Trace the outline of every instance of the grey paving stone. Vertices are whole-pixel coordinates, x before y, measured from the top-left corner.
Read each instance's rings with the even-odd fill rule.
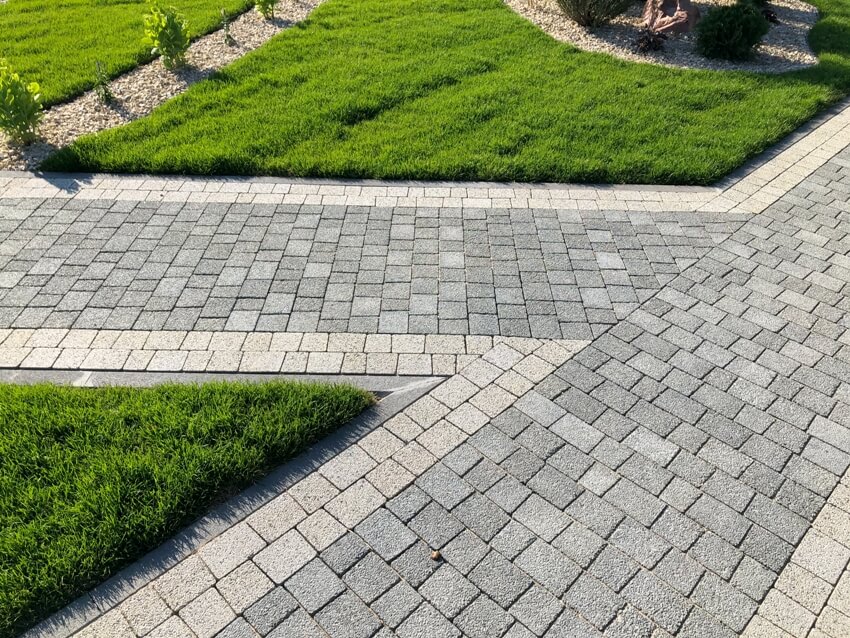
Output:
[[[621,479],[604,494],[605,500],[614,505],[620,510],[646,526],[651,526],[665,508],[664,503],[659,499],[639,486],[626,479]]]
[[[526,482],[538,472],[544,466],[544,460],[524,448],[520,448],[500,464],[502,468],[522,482]]]
[[[128,272],[162,276],[168,267],[155,261],[167,253],[174,267],[202,276],[213,273],[206,294],[227,295],[248,307],[221,311],[221,327],[273,326],[276,318],[290,315],[287,330],[314,329],[334,320],[337,330],[352,330],[359,325],[388,332],[451,330],[474,330],[484,334],[499,330],[550,338],[591,335],[591,321],[612,322],[617,314],[604,308],[618,307],[619,300],[637,300],[636,280],[654,291],[662,287],[654,268],[675,268],[651,246],[639,251],[606,242],[595,257],[588,251],[588,259],[575,261],[580,275],[580,285],[552,286],[536,278],[517,280],[510,286],[491,286],[489,296],[474,288],[494,281],[494,274],[518,267],[517,250],[485,252],[487,263],[475,264],[473,256],[464,254],[461,234],[450,246],[435,238],[399,239],[377,229],[382,211],[376,208],[362,211],[364,223],[339,223],[333,206],[320,206],[287,212],[287,222],[279,222],[280,212],[259,216],[256,207],[238,217],[240,224],[249,221],[237,238],[227,233],[201,255],[196,234],[162,232],[162,215],[120,219],[114,238],[88,253],[89,268],[78,271],[78,281],[100,283],[111,274],[94,260],[126,245],[124,230],[134,229],[126,237],[136,236],[140,226],[148,252],[128,251],[122,261]],[[549,232],[546,243],[537,241],[522,248],[522,263],[543,264],[550,246],[562,254],[568,247],[566,236],[552,235],[547,222],[540,215],[530,224],[507,218],[501,226],[525,239]],[[206,296],[192,296],[185,279],[167,278],[157,288],[160,297],[180,300],[181,304],[204,304]],[[384,282],[388,258],[412,263],[414,255],[441,267],[419,266],[418,277],[406,276]],[[46,246],[31,248],[34,259],[30,272],[55,272],[73,260],[47,257]],[[594,216],[581,213],[573,226],[589,249]],[[87,222],[79,218],[63,226],[65,236],[73,237],[88,233]],[[697,255],[703,254],[712,244],[706,225],[690,227],[699,234]],[[315,224],[335,223],[333,232],[303,232],[298,223]],[[356,249],[363,241],[363,228],[382,235],[379,243]],[[468,239],[478,220],[462,219],[461,226],[469,251]],[[338,272],[356,273],[357,284],[333,280]],[[288,269],[276,269],[265,254],[283,256]],[[617,213],[623,227],[636,228],[626,213]],[[442,281],[437,295],[439,272],[451,272],[454,281]],[[272,228],[295,228],[297,235],[267,232]],[[45,203],[39,213],[53,217],[64,213],[47,208]],[[27,239],[21,227],[12,233],[9,240]],[[617,284],[604,287],[606,280],[599,273],[600,262],[606,277]],[[325,246],[338,245],[336,254],[328,254]],[[291,281],[285,292],[274,292],[276,288]],[[96,209],[97,201],[88,203],[86,213]],[[570,302],[560,305],[549,302],[553,298]],[[427,313],[409,314],[408,306]],[[117,302],[105,300],[106,312]],[[51,313],[34,320],[51,321]],[[204,312],[213,311],[207,298]],[[261,302],[252,310],[249,301]],[[3,300],[12,309],[13,299]],[[169,226],[177,227],[171,215]],[[238,205],[224,205],[235,211]],[[585,314],[581,301],[589,306]],[[138,215],[141,203],[132,213]]]
[[[322,630],[310,616],[302,610],[298,609],[278,626],[270,635],[269,633],[270,638],[310,638],[323,634]]]
[[[510,518],[503,510],[487,497],[479,493],[475,493],[456,507],[452,512],[462,524],[485,541],[490,541],[508,522]]]
[[[465,530],[446,545],[442,549],[441,553],[443,558],[465,575],[486,555],[489,550],[488,545],[471,531]]]
[[[391,563],[391,566],[397,571],[400,576],[412,586],[417,587],[423,583],[434,571],[440,567],[441,562],[431,559],[432,549],[423,543],[418,542]]]
[[[371,609],[375,612],[385,625],[394,629],[422,603],[422,596],[405,581],[400,581],[371,605]]]
[[[514,564],[558,597],[561,597],[581,573],[581,568],[574,562],[550,545],[537,538],[514,559]]]
[[[513,513],[514,519],[526,526],[533,532],[545,540],[550,542],[569,524],[569,519],[557,508],[537,495],[533,494]]]
[[[604,538],[609,536],[624,517],[621,512],[598,497],[585,490],[581,495],[570,504],[565,511],[568,515],[587,526],[591,530]]]
[[[498,638],[504,635],[514,635],[513,630],[507,634],[509,628],[513,622],[513,618],[498,605],[485,595],[481,595],[471,604],[454,620],[454,624],[462,631],[463,635],[473,638]],[[517,638],[521,638],[522,634],[517,633]]]
[[[531,580],[497,552],[491,551],[469,574],[469,580],[504,608],[508,608],[531,584]]]
[[[490,541],[489,546],[497,551],[508,559],[512,560],[538,537],[527,528],[518,522],[512,520]]]
[[[510,613],[537,636],[543,636],[561,611],[563,607],[560,601],[547,591],[534,584],[530,589],[523,594],[510,608]]]
[[[345,592],[317,613],[314,618],[323,629],[333,638],[367,638],[373,635],[380,628],[381,623],[377,616],[355,596],[349,592]]]
[[[695,561],[675,548],[666,554],[652,572],[684,596],[689,596],[692,592],[705,570]]]
[[[438,503],[448,509],[452,509],[471,494],[474,490],[470,485],[447,467],[441,463],[437,463],[417,479],[416,483],[421,489]]]
[[[691,606],[686,599],[669,587],[656,577],[646,571],[638,571],[620,593],[629,602],[648,616],[662,628],[671,633],[675,634],[679,629],[687,616]]]
[[[385,560],[391,560],[400,554],[416,541],[416,537],[402,522],[386,509],[380,508],[355,527],[355,531]]]
[[[753,600],[738,591],[728,583],[710,572],[706,572],[693,594],[693,600],[700,606],[737,632],[741,632],[754,614],[758,606]]]
[[[244,617],[258,633],[265,636],[278,625],[298,607],[297,603],[293,597],[281,587],[277,587],[267,594],[244,612]]]
[[[412,485],[387,502],[387,508],[397,516],[402,522],[408,522],[430,502],[430,498],[421,489],[414,485]]]
[[[686,551],[694,544],[703,532],[703,528],[691,519],[671,508],[667,508],[652,525],[651,530],[665,540],[681,550]]]
[[[370,603],[379,597],[397,582],[399,578],[398,574],[377,554],[369,553],[347,572],[343,577],[345,584],[365,602]]]
[[[589,569],[589,573],[595,576],[613,590],[619,592],[632,578],[640,569],[640,565],[624,553],[608,544],[598,555]]]
[[[609,539],[612,544],[648,569],[652,569],[670,548],[666,541],[641,525],[626,517],[612,534]]]
[[[479,595],[479,589],[473,585],[458,571],[450,565],[443,563],[419,588],[419,593],[423,596],[441,613],[451,620],[456,616]]]
[[[605,540],[579,523],[573,523],[563,531],[552,544],[582,567],[587,568],[605,545]]]
[[[716,533],[734,545],[739,544],[751,526],[748,520],[724,504],[709,496],[703,495],[687,510],[687,516]]]
[[[576,636],[586,636],[590,638],[597,637],[602,635],[593,626],[582,619],[572,610],[568,608],[561,613],[546,635],[558,638],[572,638]]]
[[[469,443],[491,460],[496,463],[500,463],[517,450],[519,446],[511,439],[495,427],[485,426],[477,432],[470,438]]]
[[[617,594],[601,581],[589,574],[583,574],[569,588],[563,598],[564,602],[575,610],[585,619],[601,630],[605,628],[625,605],[623,598]]]
[[[485,491],[489,489],[505,478],[509,476],[506,471],[499,466],[488,459],[483,458],[464,476],[465,480],[475,489],[479,491]],[[515,477],[510,477],[516,483]]]
[[[559,509],[563,509],[573,501],[581,492],[581,488],[571,479],[549,465],[546,465],[526,483],[529,488]]]
[[[344,591],[345,587],[342,582],[321,560],[317,558],[310,562],[300,570],[285,583],[286,588],[308,612],[314,613],[335,597]]]
[[[783,539],[791,543],[797,543],[808,528],[808,522],[803,518],[775,502],[757,493],[746,512],[747,517]]]
[[[463,444],[451,452],[443,459],[443,463],[453,471],[462,476],[474,467],[483,456],[471,446],[467,444]]]
[[[463,525],[452,515],[436,503],[431,503],[410,521],[410,528],[432,547],[437,549],[443,547],[463,530]]]
[[[216,635],[216,638],[256,638],[259,634],[242,618],[237,618],[224,629]]]
[[[753,525],[739,548],[746,554],[755,559],[773,571],[779,572],[793,553],[794,547],[768,531]]]
[[[453,638],[461,635],[459,630],[429,604],[424,603],[398,627],[396,634],[402,638]]]
[[[354,532],[347,533],[322,552],[320,555],[322,559],[338,576],[344,573],[369,552],[369,546]]]
[[[745,556],[737,568],[730,582],[737,589],[756,601],[760,603],[776,580],[777,575],[755,560],[747,556]]]
[[[618,613],[617,617],[605,629],[604,635],[609,638],[649,638],[653,633],[654,625],[650,620],[641,614],[633,607],[628,605]],[[655,634],[660,635],[661,630],[656,630]]]

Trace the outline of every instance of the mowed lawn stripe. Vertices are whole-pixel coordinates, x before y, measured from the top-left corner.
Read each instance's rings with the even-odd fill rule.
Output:
[[[788,133],[821,109],[850,92],[850,0],[817,0],[823,16],[811,36],[822,63],[803,71],[779,75],[684,70],[627,62],[606,55],[583,52],[553,39],[496,0],[329,0],[302,23],[156,110],[151,116],[120,128],[84,138],[46,161],[43,167],[50,170],[382,178],[710,184]]]
[[[259,479],[276,466],[354,417],[374,401],[370,394],[349,386],[275,382],[260,384],[165,385],[146,389],[0,385],[0,638],[10,638],[71,601],[155,547],[214,504]]]

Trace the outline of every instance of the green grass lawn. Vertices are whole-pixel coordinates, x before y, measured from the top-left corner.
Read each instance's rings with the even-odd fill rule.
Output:
[[[155,547],[222,498],[262,477],[267,471],[358,414],[373,401],[371,395],[351,387],[292,383],[238,384],[215,383],[201,386],[169,385],[146,389],[0,385],[0,637],[10,638]]]
[[[6,58],[14,70],[27,80],[40,83],[45,102],[49,104],[66,99],[92,87],[95,82],[95,61],[101,61],[110,75],[114,76],[152,58],[149,47],[141,43],[144,33],[142,16],[148,9],[146,0],[9,0],[0,6],[0,59]],[[221,7],[233,16],[254,3],[249,0],[164,0],[163,5],[176,7],[187,19],[192,37],[208,32],[219,25]]]
[[[156,110],[151,116],[117,129],[84,138],[46,161],[47,170],[216,174],[255,174],[340,177],[706,184],[716,180],[794,129],[822,108],[850,91],[850,0],[815,0],[822,13],[810,39],[822,62],[805,71],[773,76],[739,73],[673,70],[580,51],[554,40],[496,0],[329,0],[302,23]]]

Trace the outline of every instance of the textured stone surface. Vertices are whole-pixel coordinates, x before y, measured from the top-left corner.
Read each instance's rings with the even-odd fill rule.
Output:
[[[359,285],[375,285],[375,303],[360,309],[375,321],[361,330],[400,334],[369,334],[361,343],[375,354],[440,354],[459,345],[415,334],[413,307],[436,308],[429,331],[474,333],[472,291],[494,293],[487,311],[503,336],[528,328],[527,335],[592,338],[582,350],[551,339],[463,341],[463,353],[475,353],[461,372],[360,442],[353,442],[283,496],[153,582],[150,621],[128,600],[123,615],[100,618],[137,635],[154,625],[197,631],[256,631],[259,635],[402,636],[622,636],[845,635],[850,611],[850,506],[845,474],[850,463],[850,364],[846,323],[850,274],[850,151],[845,150],[750,218],[723,217],[722,230],[695,216],[689,223],[646,214],[522,211],[456,212],[261,208],[199,208],[197,220],[183,207],[145,218],[144,207],[97,208],[90,221],[125,230],[126,215],[142,215],[139,225],[158,224],[180,252],[193,235],[171,237],[209,214],[211,229],[230,228],[235,241],[260,244],[234,264],[228,251],[212,285],[233,288],[235,303],[211,329],[219,351],[261,347],[284,334],[264,335],[258,325],[269,299],[277,299],[289,322],[307,312],[324,322],[331,307],[340,310],[346,325],[328,324],[328,331],[352,330]],[[65,337],[105,358],[140,349],[131,333],[66,333],[0,331],[11,349],[55,348]],[[6,258],[5,272],[25,272],[0,302],[23,295],[47,256],[22,249]],[[89,219],[89,206],[45,206],[20,217],[57,225],[56,219]],[[361,347],[359,336],[301,335],[313,352]],[[195,323],[179,338],[172,330],[144,335],[159,352],[187,339],[204,341]],[[297,282],[286,301],[272,296],[284,264]],[[80,268],[106,281],[114,270],[95,258]],[[21,306],[31,316],[52,317],[53,308],[32,303],[36,293]],[[554,318],[559,330],[544,334],[537,316]],[[687,257],[672,249],[672,238],[689,238]],[[38,224],[8,223],[9,238]],[[271,270],[269,287],[246,281]],[[569,308],[582,310],[574,322],[559,313]],[[174,283],[179,299],[192,286]],[[85,300],[79,316],[96,306]],[[170,279],[160,272],[155,289]]]

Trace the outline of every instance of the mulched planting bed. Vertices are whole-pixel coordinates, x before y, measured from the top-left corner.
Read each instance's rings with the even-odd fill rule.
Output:
[[[274,382],[261,384],[166,385],[146,389],[0,385],[0,638],[11,638],[163,542],[213,504],[262,477],[266,472],[357,415],[374,400],[370,394],[348,386]]]

